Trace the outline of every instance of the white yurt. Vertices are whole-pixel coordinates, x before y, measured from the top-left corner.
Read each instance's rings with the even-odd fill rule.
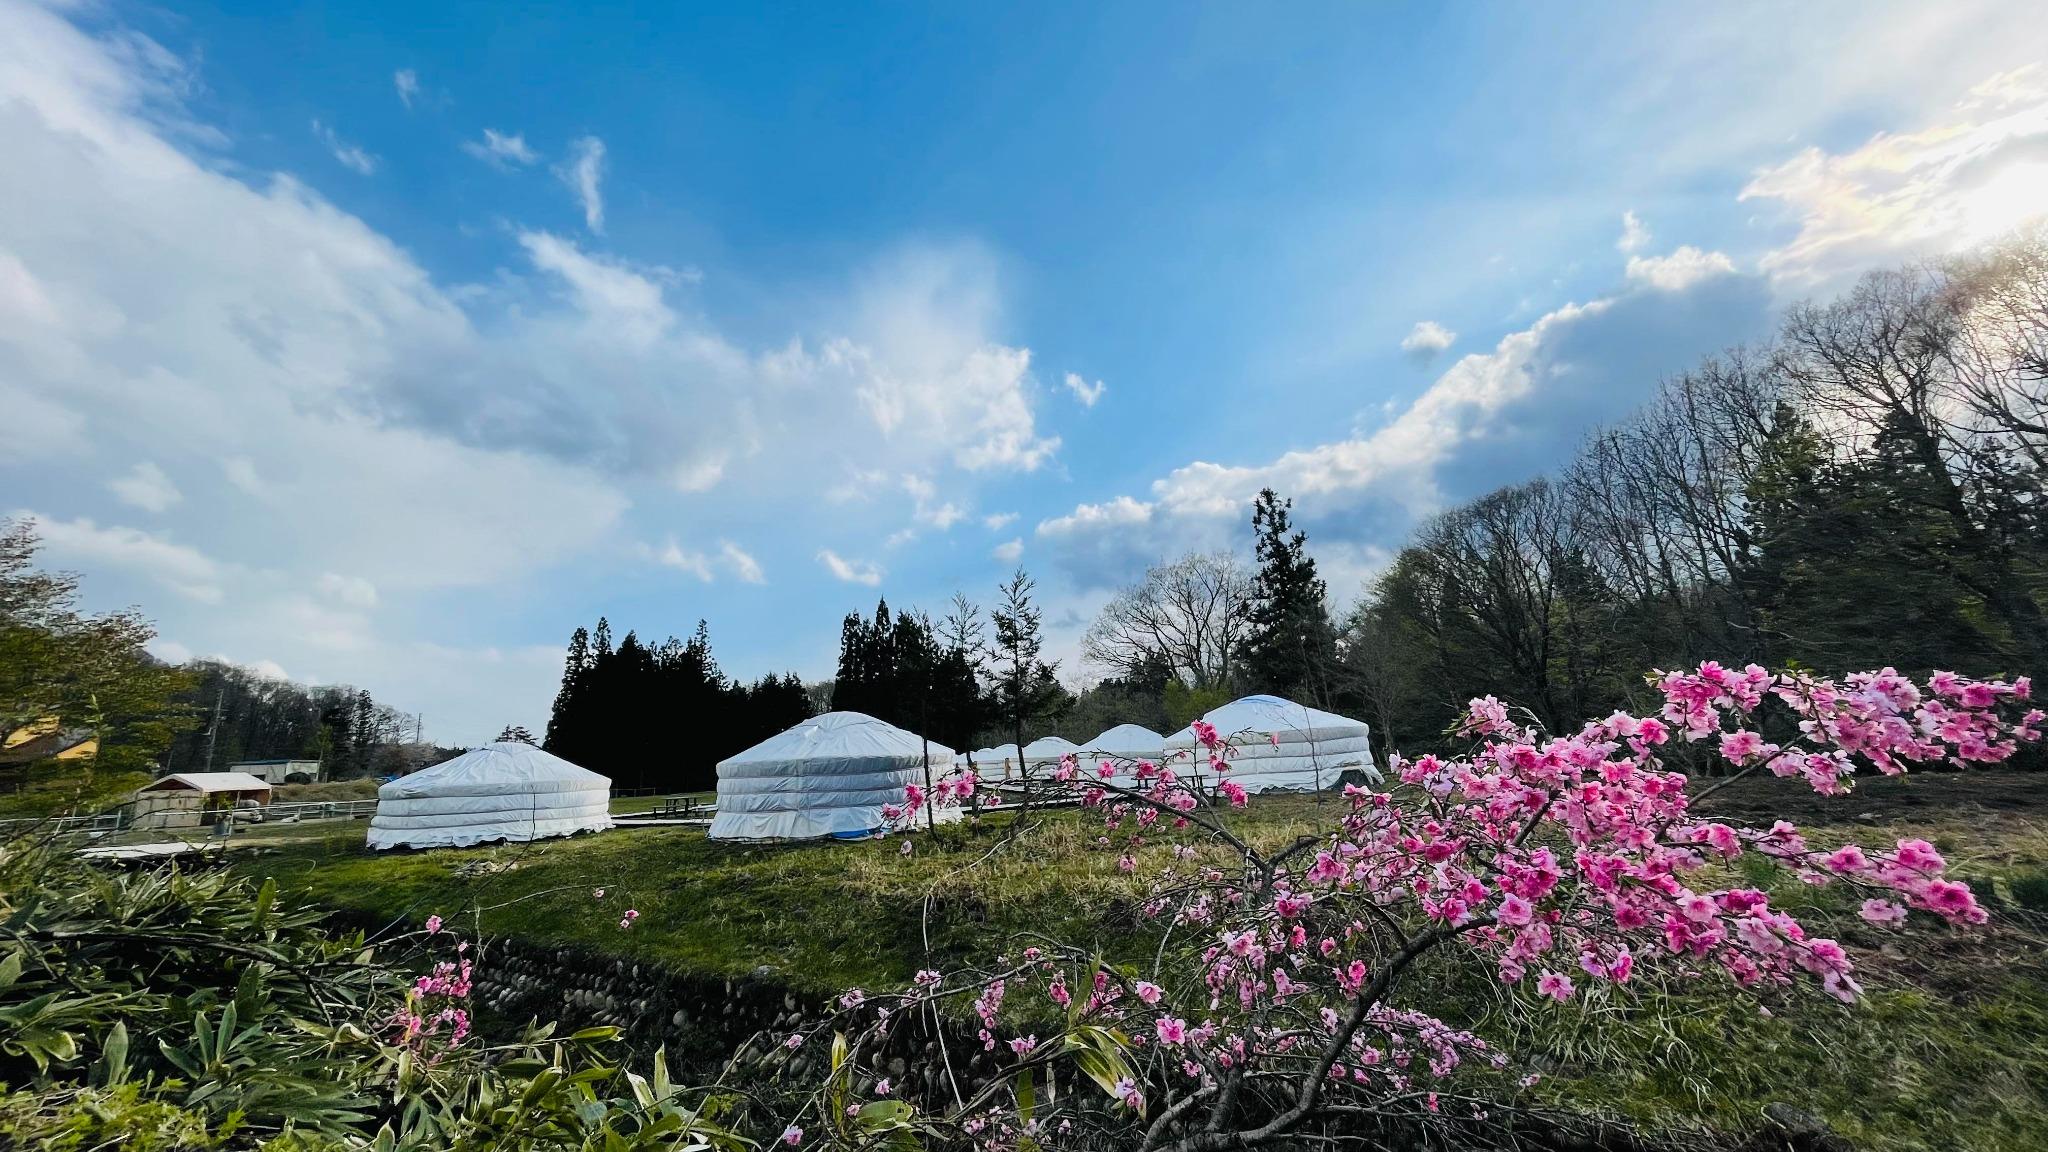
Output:
[[[1166,741],[1164,736],[1140,725],[1125,723],[1108,729],[1080,745],[1085,758],[1109,758],[1119,761],[1133,761],[1144,760],[1156,763],[1162,759]]]
[[[1058,767],[1065,756],[1080,753],[1079,745],[1058,736],[1047,736],[1025,744],[1022,750],[1022,764],[1035,776],[1043,776],[1051,769]],[[1017,750],[1012,746],[1008,751],[1014,756]]]
[[[712,839],[756,840],[862,836],[888,826],[884,805],[904,805],[909,784],[925,785],[927,748],[932,779],[943,777],[955,760],[953,750],[860,712],[833,712],[811,718],[717,764],[717,812],[709,832]],[[939,819],[959,819],[959,810],[940,813]]]
[[[378,805],[368,832],[368,846],[375,849],[465,846],[494,841],[522,841],[610,829],[610,779],[522,742],[499,742],[480,747],[421,771],[385,783],[378,789]]]
[[[1247,696],[1208,712],[1203,718],[1234,751],[1231,755],[1229,777],[1250,792],[1273,790],[1311,790],[1334,787],[1346,771],[1361,771],[1375,784],[1382,779],[1372,760],[1366,723],[1270,695]],[[1191,726],[1166,740],[1168,755],[1187,754],[1174,761],[1178,772],[1182,764],[1214,783]]]

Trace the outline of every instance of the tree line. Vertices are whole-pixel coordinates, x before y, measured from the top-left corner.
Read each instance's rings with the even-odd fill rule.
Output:
[[[193,722],[174,737],[162,762],[165,771],[225,770],[236,761],[274,759],[318,760],[325,780],[401,775],[438,763],[464,750],[422,742],[422,719],[375,700],[368,691],[345,685],[310,686],[268,676],[241,666],[214,660],[193,660],[184,665],[192,686],[178,698]]]
[[[1837,672],[1889,663],[1916,674],[1942,668],[1978,675],[2040,673],[2048,650],[2048,241],[2035,232],[1963,258],[1872,273],[1836,300],[1790,308],[1775,339],[1712,357],[1662,383],[1649,404],[1593,434],[1558,473],[1493,491],[1425,521],[1339,623],[1286,502],[1268,489],[1252,505],[1252,562],[1229,550],[1163,561],[1113,597],[1084,636],[1085,659],[1110,676],[1079,696],[1060,728],[1079,734],[1113,718],[1179,726],[1208,707],[1248,692],[1269,692],[1368,719],[1380,749],[1432,750],[1465,699],[1495,693],[1557,730],[1644,700],[1644,672],[1718,659]]]
[[[238,760],[283,758],[319,760],[330,779],[411,772],[461,751],[418,744],[413,719],[350,686],[309,687],[220,661],[164,662],[147,651],[155,626],[136,609],[94,614],[81,610],[77,575],[44,570],[35,563],[40,544],[32,521],[0,520],[0,793],[23,812],[63,804],[90,807],[120,799],[147,772],[223,770]],[[93,740],[93,756],[73,759],[58,755]]]
[[[1560,473],[1492,492],[1424,523],[1346,621],[1333,687],[1399,748],[1431,745],[1461,700],[1489,691],[1528,709],[1555,729],[1644,699],[1643,672],[1717,658],[1836,672],[1891,663],[1914,675],[1939,668],[1976,675],[2041,673],[2048,650],[2048,487],[2048,244],[2038,232],[1953,261],[1871,273],[1837,300],[1792,307],[1773,341],[1711,357],[1664,383],[1648,406],[1593,434]]]
[[[568,645],[562,678],[542,743],[546,751],[610,777],[617,788],[700,791],[715,787],[715,763],[809,717],[814,711],[809,691],[795,674],[765,676],[751,684],[726,678],[713,656],[707,627],[702,620],[688,642],[671,637],[655,645],[643,643],[632,630],[615,644],[609,620],[600,618],[594,629],[576,628]]]

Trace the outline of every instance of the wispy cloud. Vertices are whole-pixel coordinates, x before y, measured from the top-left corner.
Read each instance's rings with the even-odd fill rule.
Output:
[[[556,169],[556,174],[576,195],[582,207],[587,227],[591,232],[601,234],[604,229],[604,206],[601,187],[603,176],[606,150],[602,140],[594,136],[585,136],[571,143],[569,161]]]
[[[327,147],[338,162],[362,175],[368,176],[375,172],[378,162],[377,158],[358,146],[344,141],[331,128],[316,118],[311,123],[312,131]]]
[[[1091,408],[1095,405],[1106,391],[1106,385],[1100,380],[1090,383],[1077,373],[1069,372],[1064,375],[1064,385],[1084,407]]]
[[[1761,169],[1741,192],[1741,200],[1777,201],[1797,223],[1797,235],[1761,259],[1762,268],[1794,291],[1842,281],[1877,263],[1949,251],[1981,242],[2048,214],[2048,77],[2031,66],[1992,75],[1945,113],[1911,132],[1879,132],[1859,146],[1839,153],[1809,146],[1778,165]]]
[[[879,586],[884,572],[877,566],[868,562],[854,561],[843,558],[830,549],[821,549],[817,557],[836,578],[842,581],[870,586]]]
[[[991,514],[983,517],[983,523],[990,531],[998,531],[1018,519],[1018,514],[1014,512]]]
[[[993,558],[1004,563],[1014,563],[1022,557],[1024,550],[1024,544],[1022,538],[1016,538],[999,545],[991,551]]]
[[[716,553],[708,553],[682,547],[676,540],[670,539],[659,549],[643,549],[643,554],[662,566],[684,572],[706,583],[714,582],[720,572],[749,584],[766,584],[764,569],[754,556],[731,540],[720,540]]]
[[[1647,245],[1652,237],[1650,231],[1633,210],[1624,211],[1622,232],[1616,243],[1617,249],[1625,253],[1637,252]]]
[[[114,568],[144,575],[185,597],[205,603],[220,603],[225,596],[220,582],[224,574],[220,564],[192,547],[174,542],[167,537],[123,526],[101,526],[86,517],[68,521],[21,510],[11,514],[12,518],[31,521],[49,557],[61,564]]]
[[[141,461],[127,474],[109,482],[108,487],[122,502],[150,512],[161,512],[178,503],[182,498],[180,491],[158,465],[150,461]]]
[[[765,575],[761,566],[753,556],[729,540],[720,542],[720,557],[737,578],[746,583],[753,584],[765,584]]]
[[[394,87],[403,104],[409,109],[413,107],[422,94],[420,82],[416,72],[411,69],[401,69],[394,73],[393,79]]]
[[[526,144],[521,134],[503,134],[491,128],[484,128],[482,141],[463,141],[462,148],[468,154],[500,168],[508,168],[515,165],[524,166],[536,163],[541,157]]]

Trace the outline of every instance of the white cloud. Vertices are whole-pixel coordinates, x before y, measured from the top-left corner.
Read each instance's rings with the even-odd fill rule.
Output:
[[[508,168],[514,165],[532,165],[541,158],[526,143],[521,134],[502,134],[488,127],[483,130],[483,140],[463,142],[462,149],[470,155],[500,168]]]
[[[311,123],[312,131],[329,149],[335,159],[346,167],[364,176],[372,175],[377,168],[378,159],[360,147],[343,140],[329,127],[316,118]]]
[[[724,476],[729,461],[722,455],[713,455],[700,459],[683,461],[676,466],[671,475],[671,482],[678,491],[686,493],[697,493],[707,491],[715,487]]]
[[[1120,495],[1105,503],[1080,505],[1070,514],[1041,521],[1036,530],[1040,536],[1062,536],[1090,530],[1128,527],[1149,522],[1153,512],[1153,505]]]
[[[1152,482],[1148,498],[1122,495],[1043,520],[1036,528],[1039,539],[1082,588],[1114,585],[1169,554],[1239,544],[1253,498],[1267,486],[1297,500],[1298,515],[1318,539],[1334,523],[1340,539],[1397,540],[1418,520],[1452,501],[1539,473],[1565,458],[1590,427],[1625,412],[1665,374],[1686,366],[1697,356],[1762,330],[1770,304],[1759,280],[1722,267],[1725,256],[1692,253],[1636,280],[1615,295],[1560,307],[1501,339],[1489,352],[1468,354],[1451,365],[1423,393],[1384,424],[1343,438],[1300,447],[1257,463],[1189,462]]]
[[[578,307],[593,323],[613,331],[631,347],[649,348],[675,325],[677,317],[664,298],[663,281],[674,279],[674,273],[665,268],[637,269],[624,263],[588,255],[571,242],[544,232],[523,232],[518,239],[538,268],[561,277]]]
[[[701,581],[708,583],[715,579],[709,556],[701,552],[685,550],[672,538],[654,555],[658,563],[691,574]]]
[[[110,481],[107,486],[122,502],[150,512],[163,512],[183,499],[180,491],[158,465],[151,461],[141,461],[128,474]]]
[[[982,521],[985,527],[992,531],[998,531],[1007,526],[1018,519],[1018,514],[1014,512],[1006,512],[984,516]]]
[[[1624,212],[1622,232],[1616,243],[1617,249],[1624,253],[1634,253],[1647,246],[1652,237],[1651,232],[1632,209]]]
[[[1914,132],[1879,132],[1857,147],[1837,154],[1812,145],[1782,163],[1760,170],[1741,192],[1742,200],[1776,201],[1796,224],[1796,235],[1762,259],[1764,269],[1796,291],[1839,282],[1877,264],[1952,250],[1995,237],[2048,212],[2048,76],[2033,66],[1988,77],[1952,109]]]
[[[267,660],[441,715],[441,734],[487,738],[516,701],[547,703],[560,654],[431,644],[470,628],[519,626],[508,603],[545,603],[552,571],[572,559],[634,554],[628,542],[673,527],[699,554],[677,547],[676,564],[737,583],[765,575],[736,538],[730,551],[694,494],[715,485],[744,523],[884,533],[886,509],[822,508],[820,476],[853,476],[847,496],[892,489],[909,460],[934,485],[924,522],[955,525],[969,512],[977,474],[1042,468],[1059,446],[1036,418],[1048,392],[1031,373],[1031,350],[1006,340],[997,260],[970,242],[910,245],[877,255],[832,291],[792,294],[770,318],[791,335],[755,349],[728,337],[693,298],[701,279],[516,223],[502,271],[480,284],[447,286],[394,241],[194,118],[179,98],[195,86],[178,58],[130,32],[91,36],[50,8],[0,6],[0,310],[0,408],[19,442],[0,458],[0,492],[66,527],[93,596],[142,604],[191,650]],[[105,484],[146,459],[166,466],[184,495],[148,529],[102,527]],[[879,565],[841,560],[854,580],[880,580]]]
[[[1416,323],[1400,344],[1400,349],[1414,359],[1426,363],[1451,347],[1457,339],[1457,334],[1436,321],[1427,320]]]
[[[995,547],[991,553],[993,558],[1004,563],[1014,563],[1020,559],[1024,551],[1024,544],[1022,538],[1014,538]]]
[[[206,603],[219,603],[223,598],[221,565],[194,548],[177,543],[164,536],[122,526],[100,526],[88,518],[65,520],[24,510],[9,514],[12,519],[32,521],[44,554],[54,566],[106,567],[141,575],[187,598]]]
[[[378,595],[374,584],[363,578],[328,572],[321,575],[316,583],[317,590],[324,596],[348,607],[358,609],[371,609],[378,605]]]
[[[189,647],[181,643],[161,637],[156,637],[145,646],[150,653],[166,663],[176,665],[183,664],[192,659],[194,654]]]
[[[817,557],[832,575],[841,581],[878,587],[883,575],[881,569],[872,563],[846,560],[830,549],[821,549]]]
[[[591,232],[601,234],[604,229],[604,206],[601,189],[604,172],[605,147],[601,139],[587,135],[571,143],[569,161],[556,169],[558,176],[575,194],[583,210],[586,225]]]
[[[705,583],[713,583],[720,571],[744,583],[760,585],[766,583],[764,570],[755,557],[731,540],[720,540],[715,554],[684,548],[672,537],[660,549],[640,548],[641,554],[661,565],[684,572]]]
[[[901,478],[904,491],[914,497],[913,518],[917,523],[933,527],[944,532],[967,517],[968,511],[953,501],[939,501],[936,486],[928,477],[916,474],[906,474]],[[904,535],[906,541],[914,536]]]
[[[1078,374],[1069,371],[1064,377],[1064,385],[1084,407],[1091,408],[1098,402],[1106,390],[1106,386],[1102,381],[1098,380],[1091,384]]]
[[[751,584],[765,584],[765,575],[761,566],[753,556],[731,541],[720,541],[720,557],[735,576],[743,582]]]
[[[1036,429],[1029,349],[1005,345],[988,337],[998,312],[993,263],[983,252],[965,246],[945,249],[922,247],[904,250],[875,269],[855,304],[850,326],[866,335],[829,341],[819,355],[800,359],[810,373],[849,380],[857,399],[886,442],[908,446],[944,445],[955,465],[968,471],[1033,471],[1049,460],[1061,444],[1058,436],[1040,436]]]
[[[1704,251],[1692,246],[1681,246],[1666,256],[1658,257],[1631,256],[1626,265],[1626,275],[1629,281],[1644,284],[1662,291],[1682,291],[1703,280],[1717,276],[1733,274],[1736,270],[1730,258],[1719,251]]]
[[[402,69],[395,72],[393,78],[394,88],[405,107],[409,109],[413,107],[421,94],[421,86],[416,72],[411,69]]]

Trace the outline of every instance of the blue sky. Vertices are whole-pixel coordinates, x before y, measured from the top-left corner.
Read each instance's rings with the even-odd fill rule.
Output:
[[[162,625],[162,653],[216,655],[305,679],[360,683],[456,742],[543,720],[568,631],[600,614],[656,637],[706,620],[729,672],[829,674],[840,615],[876,599],[936,607],[958,587],[982,599],[1016,562],[1039,577],[1063,670],[1080,679],[1075,639],[1108,590],[1164,555],[1245,544],[1248,498],[1264,483],[1294,496],[1341,608],[1430,510],[1556,466],[1585,433],[1706,352],[1764,334],[1785,302],[1837,290],[1863,269],[1964,246],[2048,208],[2048,28],[2022,4],[1718,6],[1705,13],[1626,6],[1173,6],[605,7],[582,5],[26,6],[0,1],[0,322],[0,409],[18,449],[0,461],[0,512],[35,516],[54,562],[83,572],[94,605],[142,604]]]

